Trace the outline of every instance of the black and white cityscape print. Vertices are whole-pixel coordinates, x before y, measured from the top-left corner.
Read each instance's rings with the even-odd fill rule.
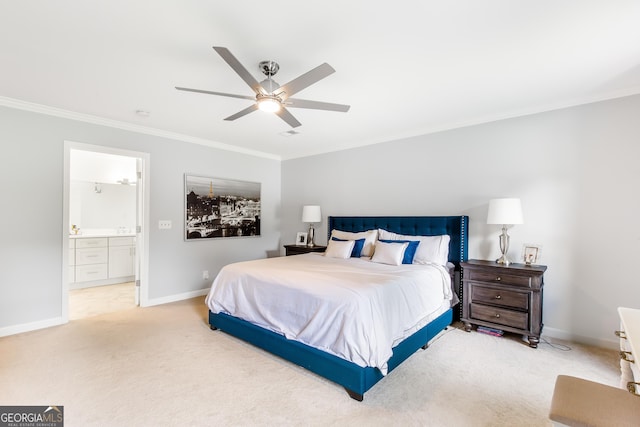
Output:
[[[261,192],[261,183],[256,183],[236,180],[189,175],[185,175],[185,240],[227,237],[254,236],[260,236]]]

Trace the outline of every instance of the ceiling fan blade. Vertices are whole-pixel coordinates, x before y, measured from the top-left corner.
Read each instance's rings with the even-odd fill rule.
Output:
[[[335,72],[335,71],[328,63],[323,63],[317,67],[283,85],[276,91],[283,100],[289,97]]]
[[[282,107],[279,111],[275,112],[277,115],[293,128],[301,126],[301,124],[286,108]]]
[[[260,94],[266,94],[266,93],[260,84],[227,48],[214,46],[213,48],[228,64],[232,68],[252,89],[255,93]]]
[[[238,95],[211,91],[196,89],[180,87],[175,87],[177,90],[193,92],[206,94],[224,96],[228,97],[244,99],[251,100],[255,101],[255,97],[251,96]]]
[[[287,107],[312,109],[333,111],[340,112],[346,112],[350,110],[350,105],[339,104],[323,102],[308,100],[288,98],[286,102]]]
[[[228,121],[232,121],[244,116],[258,109],[258,108],[257,104],[252,104],[251,106],[244,109],[224,119],[224,120]]]

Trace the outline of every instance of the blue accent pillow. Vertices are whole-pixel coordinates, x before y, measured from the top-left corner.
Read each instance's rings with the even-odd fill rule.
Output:
[[[352,250],[351,257],[355,257],[357,258],[361,257],[361,252],[364,247],[365,242],[366,238],[364,238],[360,239],[354,240],[354,246]],[[348,241],[345,239],[341,239],[336,237],[332,237],[332,240],[339,241]]]
[[[421,241],[403,240],[387,240],[379,239],[379,241],[387,243],[410,243],[405,250],[402,263],[405,264],[412,264],[418,246]]]

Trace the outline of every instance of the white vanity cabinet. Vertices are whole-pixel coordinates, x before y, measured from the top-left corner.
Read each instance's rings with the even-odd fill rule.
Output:
[[[134,267],[135,257],[135,237],[108,237],[108,278],[115,278],[132,277],[135,273]]]
[[[69,250],[69,278],[70,288],[74,289],[111,284],[122,283],[134,280],[135,276],[135,236],[102,236],[100,237],[76,237],[70,239]]]
[[[107,245],[108,241],[106,237],[100,238],[80,238],[76,239],[75,257],[75,282],[85,282],[99,280],[103,280],[107,278],[107,272],[108,258]]]

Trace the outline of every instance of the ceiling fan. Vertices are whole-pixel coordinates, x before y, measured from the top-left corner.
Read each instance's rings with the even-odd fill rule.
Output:
[[[177,90],[216,95],[255,101],[252,105],[224,119],[230,121],[240,118],[258,109],[269,112],[273,112],[293,128],[300,126],[300,122],[288,111],[287,107],[312,109],[343,112],[347,112],[351,106],[347,105],[291,98],[291,96],[335,72],[329,64],[324,63],[281,86],[271,78],[279,71],[279,65],[273,61],[263,61],[259,63],[259,69],[268,77],[261,82],[257,81],[227,48],[214,46],[213,48],[228,64],[251,88],[255,92],[255,96],[248,96],[180,87],[176,87]]]

